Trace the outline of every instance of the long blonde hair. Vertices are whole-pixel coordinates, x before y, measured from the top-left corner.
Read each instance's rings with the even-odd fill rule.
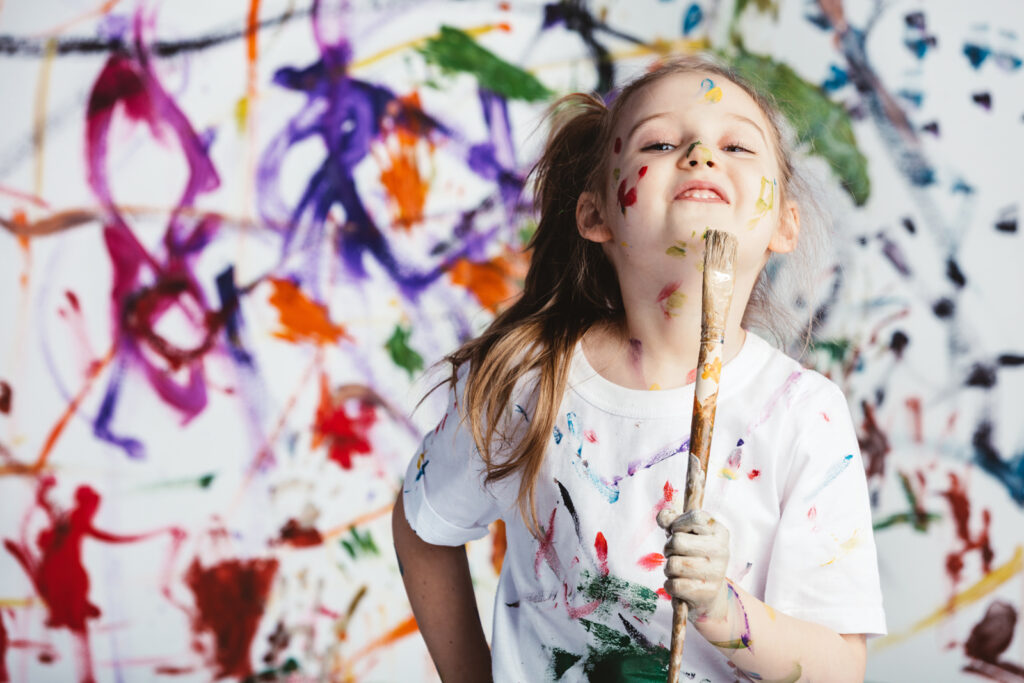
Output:
[[[616,273],[599,244],[581,238],[576,226],[576,202],[583,191],[593,192],[604,201],[611,135],[626,104],[638,93],[661,78],[678,73],[703,72],[726,78],[745,90],[763,110],[773,130],[784,198],[794,192],[794,171],[783,135],[782,118],[774,104],[725,66],[704,58],[683,57],[664,62],[624,87],[609,107],[596,95],[577,93],[560,98],[548,111],[551,127],[543,153],[532,172],[535,202],[541,218],[528,246],[532,259],[521,296],[480,334],[446,357],[452,369],[448,382],[455,387],[460,367],[469,364],[461,410],[485,465],[487,485],[515,475],[519,477],[517,502],[524,519],[534,535],[540,533],[534,502],[535,486],[566,386],[571,360],[576,344],[591,326],[599,322],[622,322],[625,315]],[[534,410],[522,437],[514,438],[505,431],[513,392],[520,381],[529,377],[533,383]],[[756,285],[744,319],[779,320],[778,313],[772,310],[771,283],[766,267]]]

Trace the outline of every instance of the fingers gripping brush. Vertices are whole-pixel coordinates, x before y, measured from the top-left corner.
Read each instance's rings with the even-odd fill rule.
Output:
[[[689,456],[683,513],[700,509],[702,504],[722,366],[725,327],[734,287],[734,266],[737,242],[733,234],[709,229],[705,235],[705,247],[702,297],[701,337],[689,442]],[[688,612],[687,602],[673,598],[673,616],[668,683],[677,683],[681,666]]]

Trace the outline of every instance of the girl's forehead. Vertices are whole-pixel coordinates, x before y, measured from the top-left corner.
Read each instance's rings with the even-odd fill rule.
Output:
[[[727,78],[710,72],[697,71],[669,74],[655,80],[633,94],[622,110],[616,129],[629,129],[638,121],[656,114],[674,114],[679,116],[707,114],[735,113],[747,117],[766,129],[768,125],[767,118],[759,105],[745,90]]]

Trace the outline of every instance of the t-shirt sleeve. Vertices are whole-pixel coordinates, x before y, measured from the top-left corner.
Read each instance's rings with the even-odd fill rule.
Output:
[[[772,549],[765,593],[766,604],[791,616],[824,625],[840,633],[885,634],[886,630],[867,484],[858,444],[846,399],[837,386],[819,376],[821,385],[794,401],[796,433],[789,472],[781,498],[781,517]]]
[[[437,545],[457,546],[488,534],[488,525],[501,515],[501,507],[492,490],[484,485],[485,468],[468,427],[460,417],[459,400],[465,376],[450,392],[447,410],[435,429],[426,435],[410,462],[403,482],[403,502],[407,521],[418,536],[426,542]]]

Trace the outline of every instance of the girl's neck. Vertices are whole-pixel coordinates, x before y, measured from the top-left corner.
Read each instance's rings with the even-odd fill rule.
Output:
[[[625,319],[620,322],[595,325],[583,337],[583,349],[591,366],[606,379],[625,388],[651,390],[676,388],[693,382],[700,348],[701,317],[699,308],[681,310],[674,314],[667,315],[658,308],[630,306],[627,299]],[[726,364],[738,353],[745,341],[746,333],[740,325],[747,297],[741,294],[739,300],[734,298],[726,324],[724,358]]]

